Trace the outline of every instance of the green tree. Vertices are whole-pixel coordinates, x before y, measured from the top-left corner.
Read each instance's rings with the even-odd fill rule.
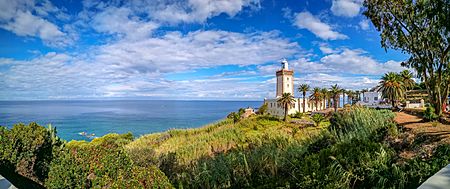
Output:
[[[294,97],[289,93],[283,93],[281,97],[276,101],[281,104],[284,109],[284,121],[287,121],[288,111],[290,107],[290,105],[294,103],[295,101]]]
[[[352,106],[354,101],[355,96],[355,92],[351,90],[347,90],[348,104],[349,102]]]
[[[318,87],[314,87],[316,88],[313,88],[312,94],[310,95],[310,99],[312,102],[313,100],[315,104],[316,112],[318,109],[318,105],[319,103],[322,99],[321,89]]]
[[[403,84],[406,90],[413,89],[416,84],[414,80],[411,78],[413,77],[412,73],[408,70],[402,70],[404,71],[400,72],[400,75],[402,79]]]
[[[307,93],[310,89],[310,86],[307,84],[302,84],[298,87],[298,91],[302,93],[303,99],[303,113],[305,113],[306,109],[306,91]]]
[[[330,99],[330,94],[328,89],[327,88],[323,88],[321,89],[321,93],[324,101],[325,100],[327,101],[326,105],[324,102],[324,109],[328,107],[329,107]]]
[[[345,96],[347,92],[345,89],[342,89],[341,93],[342,92],[343,107],[345,104]]]
[[[260,108],[259,108],[257,113],[263,115],[267,112],[268,107],[267,103],[264,102],[263,105],[262,104]]]
[[[359,102],[360,100],[361,92],[358,90],[356,90],[355,93],[355,102]]]
[[[339,97],[342,90],[337,84],[333,85],[332,85],[330,89],[330,94],[333,99],[333,106],[336,113],[338,107],[339,101]]]
[[[394,108],[397,100],[404,96],[405,88],[401,76],[398,74],[393,72],[389,72],[384,75],[379,83],[378,87],[378,91],[382,91],[382,96],[390,100],[392,104],[392,108]]]
[[[409,59],[401,64],[402,65],[416,70],[418,77],[424,82],[426,87],[429,92],[431,102],[436,109],[436,114],[441,115],[443,105],[449,93],[449,89],[450,79],[449,74],[450,70],[449,63],[450,39],[449,35],[450,29],[450,0],[419,0],[415,1],[411,0],[399,1],[373,0],[367,0],[363,3],[366,9],[363,14],[370,19],[377,30],[381,32],[381,44],[385,49],[389,48],[401,51],[410,55]]]
[[[362,89],[361,91],[363,102],[365,99],[364,93],[369,91],[366,89]]]

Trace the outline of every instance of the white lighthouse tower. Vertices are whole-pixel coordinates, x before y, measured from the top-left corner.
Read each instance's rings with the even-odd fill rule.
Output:
[[[276,72],[277,83],[276,88],[276,97],[278,97],[282,96],[283,93],[290,93],[293,97],[294,95],[294,80],[293,75],[294,71],[293,70],[289,70],[288,63],[286,59],[283,59],[281,62],[281,69]]]

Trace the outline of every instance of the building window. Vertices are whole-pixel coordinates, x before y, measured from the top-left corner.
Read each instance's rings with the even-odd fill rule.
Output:
[[[287,84],[287,88],[289,88],[289,84]]]
[[[287,81],[289,81],[289,78],[287,78]]]
[[[377,101],[378,99],[378,97],[374,97],[374,101]]]

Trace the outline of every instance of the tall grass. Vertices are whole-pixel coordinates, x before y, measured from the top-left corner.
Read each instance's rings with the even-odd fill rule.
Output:
[[[292,135],[292,125],[285,125],[281,122],[261,117],[253,118],[234,125],[224,124],[209,131],[208,136],[204,136],[200,132],[182,140],[192,142],[188,144],[176,143],[173,151],[166,151],[160,158],[159,167],[169,178],[174,185],[179,188],[250,188],[254,187],[267,188],[402,188],[415,187],[430,175],[432,171],[420,171],[415,174],[409,174],[409,165],[398,164],[396,152],[383,140],[389,135],[393,135],[398,132],[393,121],[394,114],[389,111],[381,111],[363,108],[353,108],[347,111],[332,116],[330,128],[319,130],[302,130],[301,136]],[[234,142],[232,147],[212,154],[205,153],[205,148],[199,147],[205,145],[218,146],[230,141]],[[449,160],[440,160],[439,166],[430,165],[430,170],[434,170]],[[418,160],[411,160],[414,166]],[[419,166],[414,168],[422,170]]]

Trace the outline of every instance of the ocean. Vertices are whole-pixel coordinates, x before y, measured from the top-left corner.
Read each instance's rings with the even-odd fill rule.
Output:
[[[218,121],[224,118],[232,111],[236,111],[240,108],[251,107],[257,108],[262,105],[262,101],[189,101],[167,100],[86,100],[84,101],[0,101],[0,125],[10,128],[15,124],[20,122],[23,123],[36,122],[41,125],[45,126],[49,124],[56,127],[59,137],[66,140],[91,140],[84,133],[88,135],[102,136],[108,133],[126,133],[130,132],[136,137],[146,134],[164,131],[175,128],[194,128]]]

